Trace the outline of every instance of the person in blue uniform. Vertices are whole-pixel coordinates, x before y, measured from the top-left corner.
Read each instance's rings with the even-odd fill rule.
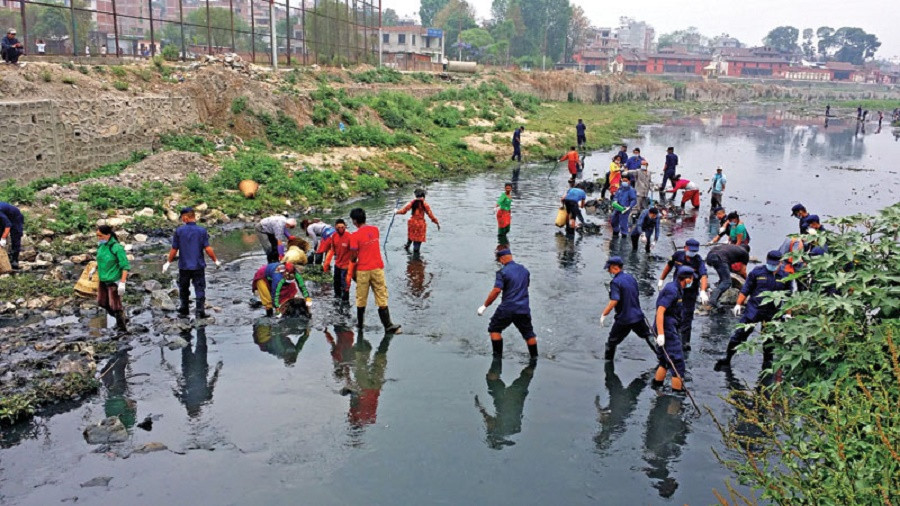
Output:
[[[629,176],[623,176],[619,189],[613,197],[614,201],[612,206],[614,210],[610,218],[610,223],[613,229],[613,237],[618,237],[620,233],[624,236],[629,234],[629,219],[632,208],[637,204],[637,195],[635,189],[631,186],[631,182]]]
[[[645,251],[649,253],[653,245],[658,241],[660,232],[660,222],[659,211],[655,206],[642,211],[630,232],[633,251],[637,249],[640,236],[643,235],[645,242]]]
[[[190,206],[181,209],[181,219],[183,224],[175,230],[171,243],[171,248],[166,261],[162,268],[163,274],[167,271],[177,255],[179,272],[178,279],[178,286],[180,302],[179,313],[182,317],[188,317],[190,310],[190,288],[193,284],[196,300],[196,307],[195,316],[199,319],[206,318],[205,305],[206,297],[205,292],[206,286],[205,271],[206,265],[204,253],[208,255],[218,269],[221,265],[209,243],[209,235],[205,228],[197,225],[195,212]]]
[[[575,182],[573,178],[568,181],[569,187],[566,194],[561,200],[564,205],[567,212],[567,223],[570,228],[575,228],[575,222],[576,218],[583,226],[585,222],[581,211],[586,200],[586,195],[585,191],[579,188],[575,187]]]
[[[746,324],[766,323],[770,321],[778,311],[778,307],[772,302],[764,303],[763,296],[764,292],[790,290],[790,284],[783,280],[788,274],[781,269],[782,253],[777,250],[772,250],[767,255],[765,265],[757,267],[750,272],[742,288],[736,304],[732,311],[735,316],[740,316],[740,325],[731,336],[727,348],[725,357],[717,361],[714,367],[715,371],[722,371],[730,368],[732,359],[736,351],[737,346],[745,342],[752,333],[755,325],[745,329]],[[764,364],[771,361],[771,351],[764,347]],[[746,302],[746,311],[743,310]]]
[[[610,301],[601,315],[600,324],[602,328],[609,314],[615,309],[614,321],[605,347],[605,360],[613,360],[617,347],[629,333],[633,332],[646,341],[651,347],[650,342],[652,335],[640,306],[638,283],[632,275],[623,271],[623,259],[617,255],[608,259],[604,267],[612,277],[609,295]]]
[[[8,254],[11,267],[15,270],[19,269],[19,257],[21,249],[21,239],[24,233],[24,217],[20,210],[15,206],[6,202],[0,202],[0,248],[6,248],[8,243]]]
[[[477,313],[480,317],[502,292],[502,301],[490,321],[488,328],[494,356],[501,357],[503,347],[502,332],[511,325],[515,325],[526,342],[531,359],[537,358],[537,338],[533,329],[529,301],[530,274],[527,268],[513,261],[512,253],[507,247],[502,247],[495,252],[496,260],[502,264],[501,269],[497,271],[494,286],[482,306],[478,308]]]
[[[710,302],[713,307],[717,307],[719,298],[732,286],[731,272],[734,272],[746,278],[746,266],[749,262],[749,246],[727,245],[728,244],[714,247],[707,255],[705,261],[709,267],[712,267],[718,275],[719,280],[717,285],[710,297]]]
[[[694,278],[692,283],[684,290],[683,299],[683,306],[684,314],[681,320],[681,325],[679,333],[685,350],[690,350],[690,343],[694,313],[698,296],[702,304],[706,304],[710,301],[707,293],[708,281],[706,263],[699,253],[700,243],[694,239],[688,239],[683,250],[675,252],[666,265],[658,281],[658,289],[662,290],[666,277],[674,270],[676,276],[680,276],[680,269],[690,267]]]
[[[791,210],[791,216],[799,219],[799,230],[801,234],[806,234],[808,230],[809,224],[808,219],[810,215],[804,205],[798,203],[793,206]]]
[[[525,129],[524,125],[516,128],[513,134],[512,138],[513,154],[511,159],[515,161],[521,162],[521,134]]]
[[[578,119],[578,123],[576,125],[576,129],[577,145],[579,149],[583,149],[586,143],[586,126],[583,122],[582,119]]]
[[[663,176],[663,180],[660,189],[661,192],[665,191],[667,181],[671,181],[674,190],[676,180],[675,182],[674,176],[676,175],[677,166],[679,162],[678,156],[674,152],[674,147],[668,147],[664,165]]]
[[[640,148],[633,148],[633,156],[629,157],[624,163],[624,168],[628,170],[637,170],[641,169],[642,163],[646,160],[639,154],[641,153]]]
[[[657,297],[654,324],[654,330],[657,334],[656,338],[658,366],[655,374],[654,381],[657,386],[662,384],[666,377],[668,372],[672,372],[671,385],[673,390],[680,391],[684,389],[683,380],[686,370],[682,342],[679,331],[683,314],[683,305],[684,290],[691,288],[694,282],[695,273],[691,267],[683,267],[677,271],[676,278],[662,289]]]

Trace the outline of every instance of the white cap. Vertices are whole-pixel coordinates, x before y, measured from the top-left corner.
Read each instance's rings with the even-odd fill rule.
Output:
[[[292,218],[290,218],[286,220],[286,225],[293,228],[294,227],[296,227],[297,223],[296,219]]]
[[[10,34],[15,34],[17,33],[15,28],[9,28],[7,33]]]

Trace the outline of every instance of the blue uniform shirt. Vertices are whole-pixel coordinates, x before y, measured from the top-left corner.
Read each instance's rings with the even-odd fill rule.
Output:
[[[205,248],[209,246],[209,238],[207,230],[193,222],[189,222],[177,228],[172,239],[172,248],[179,251],[178,267],[182,270],[196,270],[205,269],[206,265],[205,261],[204,252]]]
[[[632,170],[641,169],[641,163],[643,162],[644,158],[639,155],[635,155],[628,158],[624,165],[626,169]]]
[[[586,200],[586,193],[582,189],[578,188],[570,188],[567,192],[565,196],[564,200],[577,202]]]
[[[624,272],[619,272],[612,280],[610,287],[610,300],[618,301],[615,307],[615,320],[620,323],[625,324],[632,324],[642,320],[644,316],[640,307],[638,284],[633,276]]]
[[[6,228],[12,228],[17,225],[21,228],[24,223],[24,218],[20,210],[15,206],[5,202],[0,202],[0,234]]]
[[[682,311],[683,293],[679,284],[673,281],[668,283],[659,294],[656,303],[656,307],[665,307],[664,320],[664,333],[668,335],[672,334],[677,335],[682,316]]]
[[[530,273],[525,267],[511,260],[496,273],[495,287],[502,290],[502,301],[497,310],[510,314],[530,314],[529,295]]]
[[[658,242],[660,231],[660,220],[659,213],[655,219],[650,218],[649,213],[649,209],[645,209],[641,213],[634,225],[629,235],[640,235],[641,233],[650,232],[652,233],[655,228],[655,236],[654,240]]]
[[[808,219],[810,215],[805,216],[807,217],[800,218],[799,223],[799,229],[801,234],[806,234],[808,231],[809,226],[809,222]]]
[[[717,193],[721,193],[725,184],[727,183],[727,178],[722,174],[717,174],[714,175],[712,183],[712,191]]]
[[[665,163],[664,170],[669,171],[675,171],[678,164],[679,163],[677,154],[671,153],[666,155],[665,159]]]
[[[620,157],[622,163],[624,164],[629,158],[627,151],[620,151],[613,155],[612,159],[614,160],[616,156]]]
[[[742,294],[748,297],[747,308],[743,319],[750,321],[761,319],[770,319],[774,316],[778,309],[774,303],[763,304],[762,299],[762,293],[769,291],[787,290],[789,286],[781,280],[787,275],[780,269],[774,273],[769,271],[764,265],[755,268],[750,272],[744,284],[741,289]]]
[[[616,193],[614,198],[616,202],[622,206],[627,208],[636,205],[637,201],[637,195],[635,190],[633,186],[629,185],[628,187],[620,187]]]
[[[576,127],[577,135],[581,136],[585,136],[586,125],[582,123],[578,123],[580,124],[576,124]]]
[[[520,142],[521,130],[517,128],[514,132],[512,139],[513,144],[519,144]]]
[[[700,278],[707,275],[707,269],[706,264],[702,257],[698,254],[689,258],[684,250],[679,250],[674,253],[668,262],[668,264],[672,269],[673,280],[677,280],[677,274],[679,269],[683,266],[691,267],[694,271],[694,280],[691,287],[683,290],[695,294],[700,291],[700,286],[699,282]]]

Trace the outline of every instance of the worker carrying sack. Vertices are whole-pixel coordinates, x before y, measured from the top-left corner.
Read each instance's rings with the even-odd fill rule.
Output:
[[[567,212],[564,206],[561,206],[558,210],[555,220],[555,225],[560,228],[566,225],[567,217]]]

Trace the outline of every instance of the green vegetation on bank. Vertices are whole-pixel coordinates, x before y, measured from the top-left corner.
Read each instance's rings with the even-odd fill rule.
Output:
[[[877,111],[883,111],[889,119],[889,112],[900,106],[900,99],[862,99],[860,100],[846,100],[833,103],[832,106],[855,109],[859,107],[869,111],[870,120],[874,114],[877,120]]]
[[[783,303],[782,313],[790,312],[794,318],[765,325],[760,340],[773,348],[776,359],[771,372],[781,371],[782,381],[755,391],[736,391],[730,401],[738,413],[729,425],[719,425],[727,447],[741,455],[741,459],[720,458],[745,483],[760,492],[762,500],[780,504],[889,504],[900,495],[900,340],[900,251],[897,247],[900,203],[871,216],[857,215],[831,220],[835,231],[816,237],[827,242],[828,254],[807,259],[807,271],[794,276],[817,280],[811,290],[796,293],[778,292],[769,298]]]

